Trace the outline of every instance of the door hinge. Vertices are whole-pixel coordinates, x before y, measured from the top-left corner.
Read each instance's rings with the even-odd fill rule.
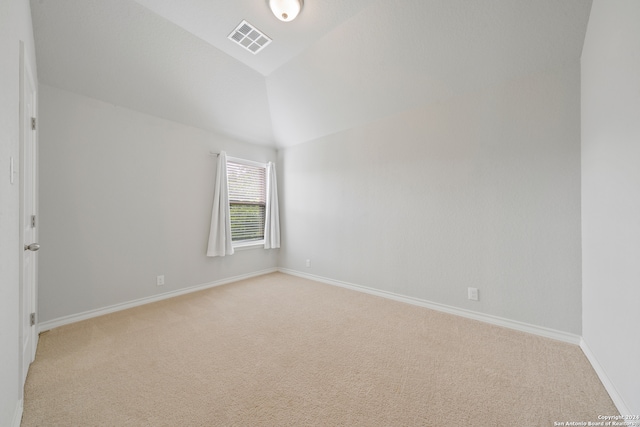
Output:
[[[31,126],[32,130],[36,130],[36,119],[37,118],[33,117],[31,119]]]
[[[33,326],[35,325],[36,321],[36,317],[35,313],[31,313],[30,316],[30,325]]]
[[[36,226],[36,215],[32,215],[31,218],[31,228],[35,228]]]

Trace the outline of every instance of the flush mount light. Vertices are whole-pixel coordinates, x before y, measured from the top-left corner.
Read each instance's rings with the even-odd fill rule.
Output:
[[[268,0],[270,8],[276,17],[282,21],[287,22],[294,20],[297,17],[301,10],[303,5],[303,0]]]

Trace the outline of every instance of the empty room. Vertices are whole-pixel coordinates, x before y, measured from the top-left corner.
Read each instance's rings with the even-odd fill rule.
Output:
[[[0,17],[0,426],[501,426],[640,425],[640,20],[640,1],[629,0],[1,0]]]

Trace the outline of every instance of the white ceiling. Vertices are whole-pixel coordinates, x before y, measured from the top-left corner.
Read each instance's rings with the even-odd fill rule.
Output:
[[[304,12],[295,20],[289,23],[284,23],[275,18],[268,7],[267,0],[189,0],[185,1],[173,0],[134,0],[140,4],[249,66],[263,75],[267,76],[297,55],[345,20],[373,2],[372,0],[310,0],[304,6]],[[241,49],[229,42],[226,38],[243,19],[255,26],[276,42],[271,45],[257,56]]]
[[[302,13],[295,21],[286,24],[273,17],[265,0],[31,0],[39,78],[41,83],[76,92],[139,111],[257,143],[284,148],[476,88],[562,66],[579,60],[591,5],[589,0],[306,0]],[[226,39],[243,18],[271,37],[273,42],[255,56]]]

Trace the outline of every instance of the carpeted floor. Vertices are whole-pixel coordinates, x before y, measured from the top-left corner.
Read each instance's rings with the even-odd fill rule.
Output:
[[[278,272],[57,328],[41,335],[37,355],[27,378],[22,426],[490,426],[554,426],[554,422],[597,421],[598,415],[617,415],[617,410],[579,347],[345,289],[324,285]]]

